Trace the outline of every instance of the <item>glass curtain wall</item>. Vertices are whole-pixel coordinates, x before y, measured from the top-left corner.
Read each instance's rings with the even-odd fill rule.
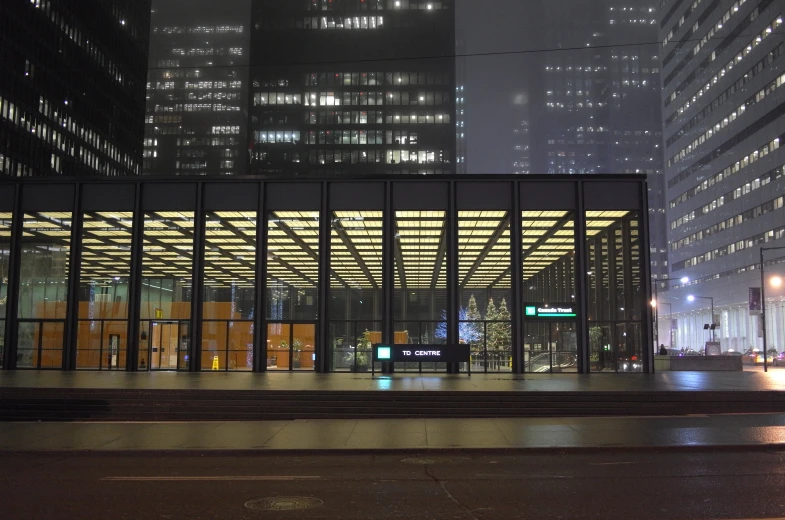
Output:
[[[369,371],[372,345],[382,342],[382,238],[383,232],[382,211],[337,211],[332,213],[330,256],[330,297],[329,306],[330,328],[329,348],[331,353],[331,370],[362,372]]]
[[[128,286],[130,270],[133,212],[86,212],[83,216],[81,235],[82,250],[79,274],[78,299],[77,346],[76,369],[125,370],[128,345],[127,337],[128,323]]]
[[[67,296],[72,219],[72,212],[24,212],[23,233],[21,244],[20,281],[18,317],[17,368],[63,368],[64,329],[67,312]]]
[[[642,352],[643,338],[642,322],[646,303],[645,285],[642,278],[640,218],[638,212],[624,211],[586,211],[586,219],[589,302],[588,306],[590,361],[590,370],[594,372],[606,371],[619,372],[643,372]]]
[[[555,304],[576,305],[575,278],[575,214],[570,211],[522,211],[523,291],[525,303],[546,308]],[[576,318],[548,318],[539,320],[528,320],[524,322],[523,362],[525,372],[578,372],[577,322]]]
[[[3,368],[5,348],[5,330],[7,314],[9,271],[9,265],[11,248],[12,212],[0,212],[0,368]]]
[[[267,234],[267,280],[266,284],[267,354],[267,370],[315,370],[316,327],[318,315],[318,307],[320,211],[274,211],[268,213]]]
[[[394,221],[395,230],[394,245],[394,344],[444,344],[447,340],[447,215],[445,211],[396,211]],[[446,368],[443,363],[436,367],[433,363],[395,363],[395,371],[441,370]]]
[[[256,251],[257,215],[256,211],[207,211],[205,217],[203,310],[201,331],[202,335],[201,370],[249,371],[253,370],[253,323],[255,311]]]
[[[190,362],[188,352],[190,337],[189,328],[191,317],[192,284],[195,215],[193,211],[157,211],[144,214],[139,353],[139,370],[187,370]]]
[[[512,368],[512,325],[510,309],[511,297],[511,259],[510,216],[508,211],[458,211],[458,268],[460,291],[459,324],[459,342],[471,345],[472,371],[499,372],[510,372]]]

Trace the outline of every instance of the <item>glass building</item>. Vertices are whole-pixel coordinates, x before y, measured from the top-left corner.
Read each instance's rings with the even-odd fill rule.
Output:
[[[249,140],[250,173],[331,174],[447,174],[456,173],[456,117],[455,10],[453,0],[256,0],[252,2],[250,133]]]
[[[145,81],[150,13],[150,0],[125,1],[121,0],[3,0],[0,4],[0,96],[0,176],[115,176],[138,175],[141,171]]]
[[[349,372],[369,370],[371,346],[376,343],[470,345],[471,357],[460,369],[493,372],[541,372],[652,371],[651,316],[647,241],[646,182],[644,176],[482,176],[445,176],[436,180],[395,176],[303,181],[219,177],[64,180],[16,179],[0,183],[0,237],[2,366],[6,369]],[[442,363],[400,363],[395,371],[431,372],[447,370]]]

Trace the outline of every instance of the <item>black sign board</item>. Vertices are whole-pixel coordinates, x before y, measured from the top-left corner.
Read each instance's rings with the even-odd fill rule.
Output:
[[[390,345],[378,344],[373,346],[373,361],[378,362],[470,362],[470,348],[468,344],[450,345],[428,345],[422,344]]]

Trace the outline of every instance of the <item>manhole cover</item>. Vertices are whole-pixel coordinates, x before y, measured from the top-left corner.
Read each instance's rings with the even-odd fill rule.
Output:
[[[311,497],[270,497],[262,499],[252,500],[245,503],[246,508],[257,510],[277,511],[296,510],[300,510],[314,508],[322,505],[324,501]]]
[[[435,457],[431,458],[410,458],[402,459],[401,462],[409,464],[423,464],[421,465],[430,464],[435,464],[449,462],[450,459],[444,458]]]

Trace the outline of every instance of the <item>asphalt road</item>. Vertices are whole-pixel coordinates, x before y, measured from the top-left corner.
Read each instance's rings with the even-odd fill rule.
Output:
[[[234,519],[511,519],[694,519],[785,518],[785,452],[615,452],[585,454],[522,455],[513,453],[482,454],[434,452],[419,454],[292,456],[270,455],[243,458],[211,456],[0,455],[0,518],[7,520]],[[300,511],[266,511],[248,508],[250,501],[277,496],[276,507],[289,507],[298,501],[281,497],[314,497],[319,505]],[[432,460],[402,461],[413,456]]]

